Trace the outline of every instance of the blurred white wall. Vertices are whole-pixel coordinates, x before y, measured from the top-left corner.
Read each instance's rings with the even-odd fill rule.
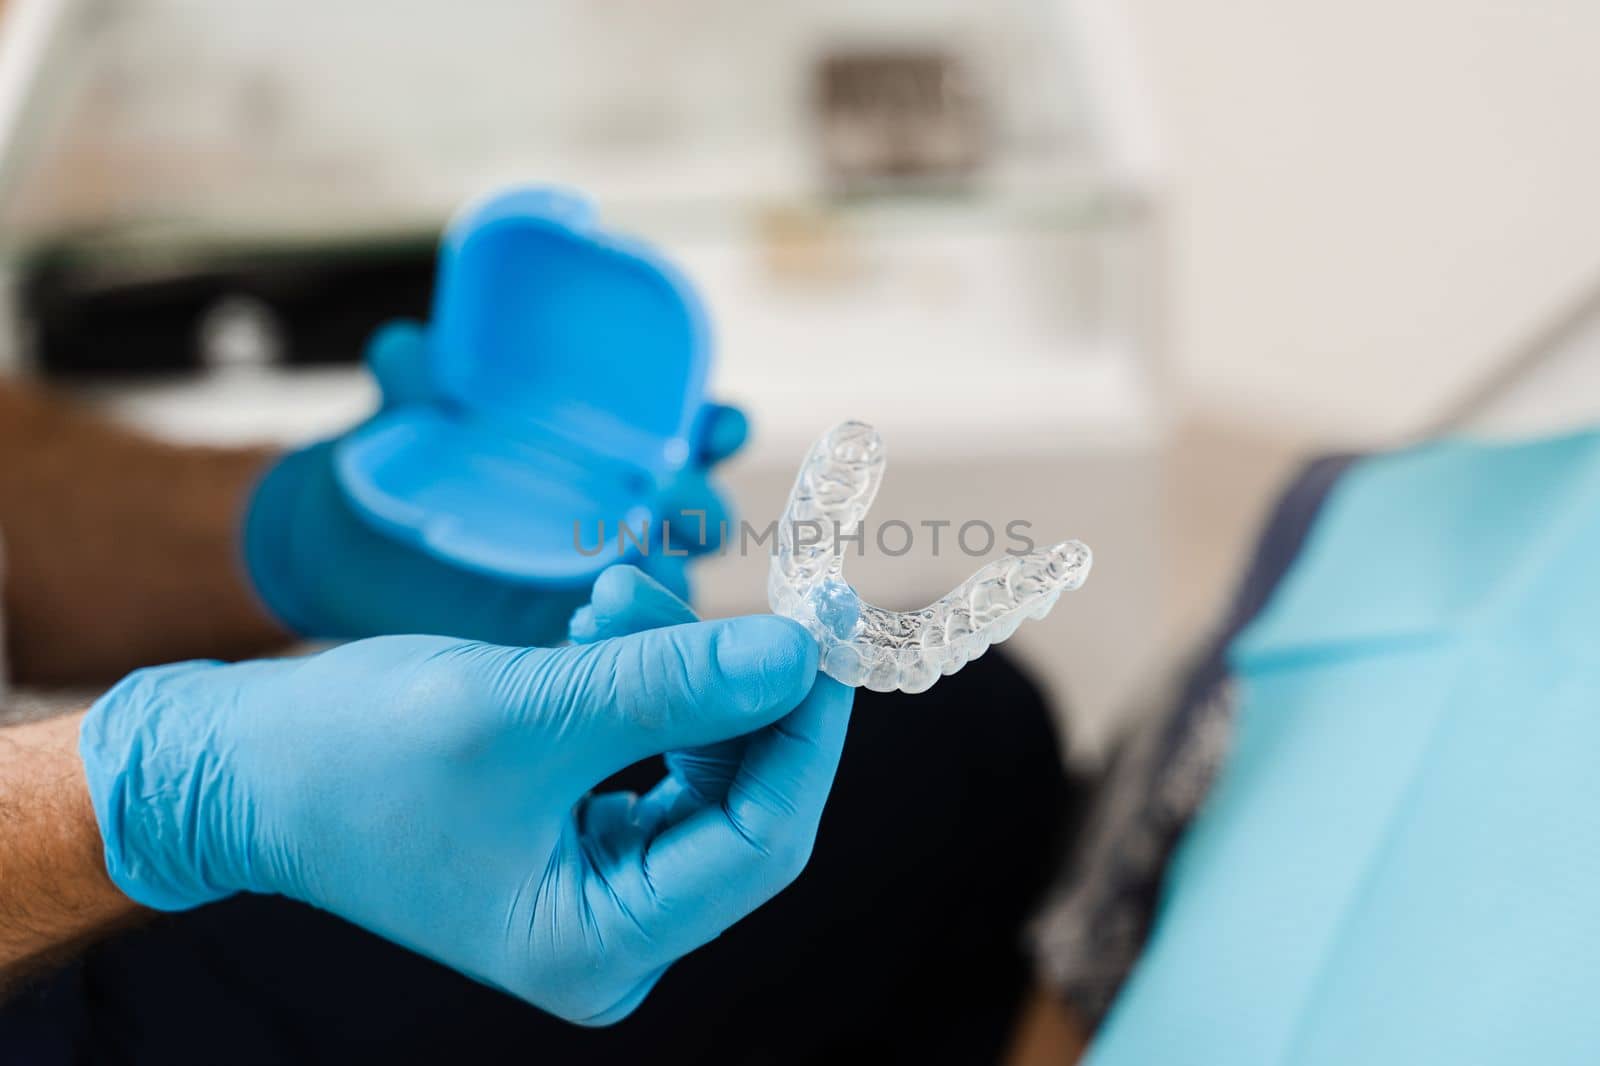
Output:
[[[1169,340],[1187,402],[1208,413],[1288,426],[1322,440],[1377,441],[1416,429],[1600,277],[1600,131],[1591,114],[1600,93],[1600,5],[1590,0],[1406,0],[1344,0],[1236,0],[1225,5],[1126,0],[1168,150],[1173,194]]]

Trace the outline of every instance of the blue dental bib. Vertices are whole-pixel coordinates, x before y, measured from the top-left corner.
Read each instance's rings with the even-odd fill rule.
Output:
[[[1334,488],[1301,554],[1263,611],[1229,649],[1241,696],[1230,757],[1168,871],[1161,908],[1145,952],[1086,1059],[1094,1066],[1427,1066],[1431,1064],[1574,1064],[1600,1061],[1600,769],[1600,564],[1600,433],[1517,444],[1440,443],[1359,463]]]

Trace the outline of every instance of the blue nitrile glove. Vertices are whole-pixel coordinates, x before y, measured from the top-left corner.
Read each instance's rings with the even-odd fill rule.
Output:
[[[568,636],[576,644],[585,644],[698,620],[688,604],[640,570],[630,566],[615,566],[605,571],[595,583],[590,602],[573,615]],[[719,803],[726,799],[729,789],[744,765],[745,749],[751,737],[730,738],[708,745],[668,752],[664,757],[670,774],[683,786],[684,802]],[[820,675],[812,692],[828,690],[847,707],[853,704],[854,689]]]
[[[285,456],[266,474],[252,497],[244,528],[244,554],[252,585],[270,612],[294,632],[310,637],[351,638],[393,633],[430,632],[510,644],[548,644],[560,639],[572,611],[585,602],[587,588],[504,582],[450,565],[375,531],[354,512],[336,481],[332,458],[336,441],[325,441]],[[717,549],[720,528],[730,512],[709,479],[709,469],[740,449],[747,435],[746,417],[734,407],[707,406],[695,433],[696,454],[667,491],[662,513],[673,529],[673,548],[693,554]],[[425,366],[426,338],[420,326],[397,322],[375,334],[366,358],[380,386],[384,406],[431,401]],[[681,595],[688,595],[684,556],[656,553],[642,561],[658,579]]]
[[[818,676],[814,641],[785,618],[758,616],[671,626],[566,649],[528,649],[419,636],[370,638],[308,658],[235,664],[186,663],[135,672],[96,702],[83,723],[80,746],[110,876],[132,900],[161,909],[186,909],[242,891],[280,894],[316,905],[572,1021],[603,1025],[629,1014],[673,960],[711,939],[790,883],[806,862],[843,744],[851,691]],[[588,791],[623,766],[664,751],[713,744],[745,734],[740,760],[716,800],[690,794],[671,774],[645,796]]]

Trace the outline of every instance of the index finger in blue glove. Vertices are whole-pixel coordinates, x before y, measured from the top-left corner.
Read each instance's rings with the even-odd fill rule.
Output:
[[[708,942],[783,889],[799,875],[808,860],[845,739],[854,690],[822,676],[799,708],[752,738],[725,802],[704,806],[650,841],[639,864],[614,868],[611,882],[651,955],[665,962]]]
[[[596,580],[590,594],[590,602],[576,611],[569,624],[569,639],[578,644],[594,643],[609,638],[630,635],[661,627],[699,621],[698,617],[686,602],[654,578],[634,566],[619,564],[604,571]]]
[[[642,565],[650,570],[664,562],[682,562],[686,557],[716,551],[720,546],[733,521],[731,509],[705,467],[691,467],[680,471],[666,487],[660,501],[658,515],[661,522],[661,551],[650,554]]]
[[[749,420],[741,409],[730,405],[708,404],[701,410],[694,433],[696,459],[701,466],[713,466],[725,461],[743,447],[749,436]]]
[[[381,326],[368,342],[365,355],[366,361],[378,384],[383,408],[426,402],[431,398],[432,392],[427,366],[427,339],[421,324],[405,320],[397,320]]]

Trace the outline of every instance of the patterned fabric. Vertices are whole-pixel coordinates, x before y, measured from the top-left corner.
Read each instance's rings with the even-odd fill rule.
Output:
[[[1096,803],[1078,847],[1030,932],[1040,974],[1087,1023],[1098,1026],[1136,961],[1152,923],[1168,861],[1206,795],[1227,750],[1237,698],[1224,656],[1235,635],[1260,612],[1298,554],[1329,491],[1355,458],[1336,455],[1311,462],[1284,492],[1258,541],[1246,575],[1221,626],[1158,713],[1144,715],[1119,744],[1100,785]]]

